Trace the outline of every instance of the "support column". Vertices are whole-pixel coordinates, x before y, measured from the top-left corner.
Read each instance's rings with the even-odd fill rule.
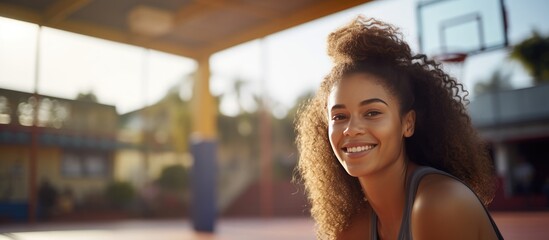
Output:
[[[194,86],[192,101],[192,121],[191,150],[194,160],[191,171],[191,216],[194,229],[201,232],[214,232],[215,222],[217,215],[216,203],[217,173],[217,106],[209,88],[210,75],[209,60],[209,56],[198,60],[198,68]]]
[[[501,142],[496,142],[498,143],[494,143],[495,164],[497,176],[503,180],[502,184],[503,184],[504,195],[507,197],[511,194],[512,188],[512,184],[510,176],[510,170],[509,172],[510,164],[509,151],[508,147],[505,143]]]

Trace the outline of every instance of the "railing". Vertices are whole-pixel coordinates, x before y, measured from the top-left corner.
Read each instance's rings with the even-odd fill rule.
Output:
[[[469,113],[472,119],[473,124],[478,128],[485,128],[498,127],[508,125],[525,124],[538,122],[549,122],[549,83],[528,88],[502,91],[497,91],[476,96],[471,102],[468,107]]]
[[[0,125],[12,128],[15,127],[30,127],[36,122],[37,126],[43,128],[56,129],[60,132],[69,132],[92,135],[111,135],[116,132],[118,125],[118,115],[114,106],[91,102],[58,98],[54,97],[4,89],[0,89]],[[34,121],[35,116],[38,120]]]

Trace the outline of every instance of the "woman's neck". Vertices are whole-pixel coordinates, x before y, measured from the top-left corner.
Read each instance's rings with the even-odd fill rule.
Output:
[[[413,162],[403,161],[399,161],[393,166],[386,169],[374,175],[359,177],[359,180],[368,202],[378,217],[379,232],[380,236],[388,237],[383,235],[391,235],[387,238],[391,239],[397,236],[402,220],[405,202],[406,191],[405,187],[407,175],[414,170],[416,166]]]

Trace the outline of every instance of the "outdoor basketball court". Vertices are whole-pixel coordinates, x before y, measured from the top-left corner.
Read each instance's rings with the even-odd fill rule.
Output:
[[[105,240],[190,240],[276,240],[281,239],[292,240],[315,239],[313,220],[305,218],[293,218],[281,219],[222,219],[218,222],[216,234],[195,234],[188,220],[139,221],[130,221],[95,223],[68,223],[64,224],[56,223],[29,225],[22,225],[0,226],[0,240],[84,240],[100,239]],[[549,235],[549,212],[495,212],[493,215],[505,239],[521,239],[538,240],[547,239]]]
[[[264,240],[279,239],[291,240],[296,239],[315,239],[314,228],[314,222],[307,218],[276,218],[270,219],[251,218],[247,219],[220,219],[217,223],[216,234],[203,234],[195,233],[189,220],[124,221],[118,222],[84,223],[51,223],[11,225],[0,225],[0,240],[10,239],[15,240],[93,240],[99,239],[106,240],[229,240],[241,240],[260,239]],[[420,39],[420,51],[447,63],[454,64],[463,64],[469,57],[504,48],[508,46],[506,18],[504,12],[503,0],[463,0],[461,1],[420,1],[418,8],[418,23]],[[493,216],[505,239],[525,239],[534,240],[549,239],[549,211],[542,212],[494,212]]]

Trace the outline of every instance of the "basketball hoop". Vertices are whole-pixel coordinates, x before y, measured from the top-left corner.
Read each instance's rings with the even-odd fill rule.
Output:
[[[467,54],[465,53],[444,53],[442,54],[441,54],[434,56],[434,59],[440,62],[445,63],[455,63],[457,64],[462,63],[466,60],[467,56]]]
[[[458,79],[458,81],[464,82],[463,65],[466,60],[468,55],[465,53],[460,52],[456,52],[454,53],[444,53],[436,55],[433,58],[437,61],[443,64],[448,73]]]

